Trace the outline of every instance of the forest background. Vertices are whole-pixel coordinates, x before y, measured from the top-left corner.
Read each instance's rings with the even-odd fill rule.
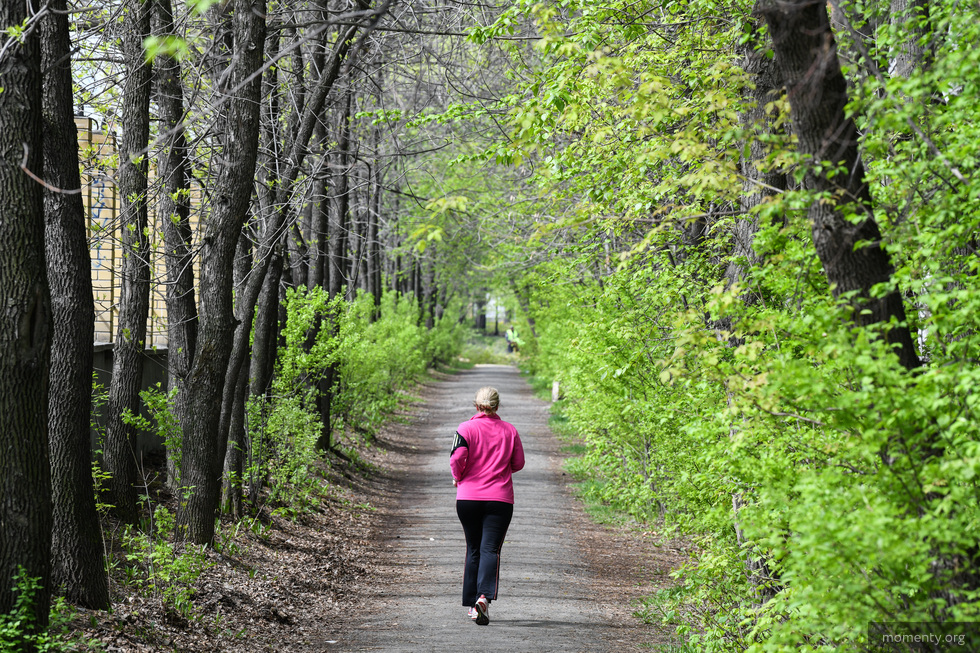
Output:
[[[932,623],[968,638],[980,604],[978,532],[977,341],[977,120],[980,6],[955,0],[559,1],[490,4],[416,1],[295,2],[138,0],[82,6],[54,0],[0,4],[0,241],[0,335],[0,597],[6,632],[29,649],[45,629],[52,594],[97,609],[110,604],[98,510],[135,527],[145,520],[132,445],[138,425],[159,429],[168,446],[166,485],[178,500],[170,537],[188,545],[213,545],[218,511],[243,516],[270,492],[289,502],[316,451],[331,450],[344,432],[367,429],[391,408],[392,397],[432,364],[458,355],[465,306],[476,303],[477,326],[490,297],[521,321],[524,363],[535,376],[564,390],[555,414],[588,445],[574,465],[592,496],[697,541],[700,554],[679,575],[683,588],[651,599],[646,614],[674,620],[696,650],[865,650],[881,622]],[[122,203],[117,233],[125,259],[102,445],[93,482],[90,447],[92,310],[88,234],[79,189],[79,163],[112,171]],[[167,294],[169,391],[139,395],[150,288]],[[78,110],[118,135],[118,158],[107,162],[78,149],[73,117]],[[164,258],[166,278],[152,278],[154,256]],[[144,403],[154,406],[152,423],[137,417]]]

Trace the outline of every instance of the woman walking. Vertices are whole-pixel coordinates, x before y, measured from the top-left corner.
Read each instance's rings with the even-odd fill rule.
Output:
[[[479,625],[489,624],[489,604],[497,598],[500,551],[513,514],[514,496],[512,473],[521,470],[525,463],[522,443],[515,427],[498,417],[499,395],[495,388],[485,387],[477,391],[474,402],[477,414],[459,426],[455,434],[450,463],[454,485],[457,489],[456,511],[465,534],[466,552],[463,580],[462,605],[470,608],[469,615]]]

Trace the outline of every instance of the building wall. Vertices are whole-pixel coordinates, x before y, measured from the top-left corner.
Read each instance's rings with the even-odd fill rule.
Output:
[[[120,274],[122,253],[119,243],[119,198],[114,177],[118,166],[114,135],[98,130],[95,121],[86,117],[77,117],[83,203],[87,213],[93,289],[96,317],[95,332],[94,381],[106,392],[109,386],[112,366],[112,344],[116,336],[121,280]],[[159,385],[162,390],[167,390],[167,345],[165,287],[166,271],[162,253],[162,235],[160,229],[153,225],[151,229],[152,280],[142,390]],[[142,432],[137,435],[137,455],[163,453],[163,443],[155,434]],[[93,450],[101,449],[100,434],[103,430],[104,420],[97,407],[93,419],[92,442]],[[151,200],[150,216],[155,216]]]
[[[82,194],[88,220],[93,289],[96,315],[95,343],[112,343],[116,335],[121,281],[120,276],[122,251],[119,243],[120,225],[119,219],[120,205],[115,179],[118,162],[114,135],[97,130],[94,119],[79,116],[76,120],[80,152]],[[157,219],[155,205],[154,175],[151,170],[150,179],[151,188],[149,202],[152,277],[150,295],[150,313],[147,326],[146,349],[163,348],[167,346],[166,272],[163,250],[162,231]],[[199,206],[200,193],[193,193],[192,204]],[[193,211],[192,225],[196,224],[197,212]]]
[[[162,349],[146,350],[141,386],[143,390],[158,386],[166,392],[168,386],[167,363],[167,349]],[[93,364],[94,382],[104,391],[108,391],[111,376],[113,352],[111,344],[96,344]],[[137,436],[137,454],[160,454],[164,452],[163,441],[153,433],[139,432]],[[93,451],[101,450],[102,446],[100,441],[101,435],[104,431],[105,420],[100,411],[105,409],[104,405],[96,407],[92,417],[94,427],[92,431],[92,445]],[[140,411],[144,416],[150,418],[146,411]]]

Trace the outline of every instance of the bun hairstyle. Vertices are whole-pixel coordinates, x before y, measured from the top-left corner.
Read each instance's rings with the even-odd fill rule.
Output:
[[[489,414],[495,414],[499,405],[499,395],[497,390],[492,387],[482,387],[476,393],[474,403],[475,408],[480,411]]]

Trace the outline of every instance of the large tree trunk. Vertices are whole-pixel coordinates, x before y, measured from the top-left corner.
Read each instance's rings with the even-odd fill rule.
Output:
[[[773,133],[776,124],[764,107],[774,100],[774,93],[782,84],[775,61],[766,57],[751,40],[747,45],[741,48],[742,66],[752,81],[752,88],[745,93],[746,108],[739,114],[740,125],[749,135],[747,154],[739,164],[743,177],[743,191],[740,197],[740,208],[743,214],[736,219],[734,226],[733,255],[725,271],[725,277],[728,284],[744,281],[746,268],[759,263],[760,259],[753,247],[755,236],[759,228],[759,218],[751,213],[757,207],[786,188],[786,175],[781,172],[764,169],[767,150],[764,137]],[[753,296],[745,295],[746,301],[753,301]]]
[[[29,577],[40,578],[41,589],[35,597],[30,630],[42,630],[47,626],[50,592],[51,490],[47,427],[49,352],[51,337],[51,307],[45,266],[43,186],[37,181],[43,173],[40,47],[37,34],[27,31],[21,43],[6,36],[3,40],[6,49],[0,58],[0,170],[0,306],[0,447],[0,614],[7,614],[14,608],[16,596],[12,581],[21,566]],[[28,2],[0,2],[0,26],[22,25],[37,8]]]
[[[130,0],[126,9],[124,40],[126,75],[122,112],[122,140],[119,152],[119,175],[118,190],[121,201],[121,247],[123,255],[118,323],[113,352],[113,360],[106,419],[105,466],[111,477],[108,484],[115,513],[126,523],[137,523],[136,486],[138,469],[135,447],[135,428],[123,422],[124,412],[138,415],[149,303],[150,268],[147,207],[149,119],[152,71],[145,58],[142,45],[150,33],[152,3],[148,0]]]
[[[229,406],[223,406],[219,430],[228,437],[224,461],[224,477],[222,483],[222,511],[236,515],[243,513],[243,493],[246,452],[253,454],[257,449],[248,437],[246,419],[246,403],[250,388],[249,377],[244,371],[235,369],[233,374],[226,375],[225,401],[229,401]],[[279,100],[281,91],[278,76],[278,66],[272,66],[264,72],[262,98],[269,98],[260,116],[263,147],[258,159],[257,192],[259,223],[268,225],[276,211],[276,189],[279,184],[278,167],[281,160],[282,142],[281,110]],[[242,297],[240,289],[246,288],[246,278],[252,267],[252,248],[243,233],[236,264],[235,288],[239,298],[235,308],[238,321],[231,359],[238,357],[237,347],[246,348],[240,355],[245,358],[250,344],[238,336],[245,322],[250,322],[251,317],[244,314],[253,310]],[[266,47],[269,60],[278,57],[281,30],[270,27]],[[261,473],[253,468],[249,479],[250,495],[254,503],[259,496]],[[262,335],[258,326],[254,336],[253,353]],[[298,47],[294,55],[297,60],[296,64],[302,68],[302,53]],[[269,275],[278,268],[273,262]],[[302,91],[293,90],[301,95]]]
[[[275,250],[256,309],[255,325],[251,350],[251,365],[249,374],[240,373],[236,379],[235,395],[231,410],[227,418],[229,438],[225,458],[222,509],[234,515],[243,515],[243,487],[246,452],[251,446],[247,439],[245,419],[246,398],[249,392],[254,396],[261,396],[265,394],[272,375],[275,352],[276,328],[278,321],[279,288],[283,267],[283,257],[281,251]]]
[[[91,407],[94,325],[95,320],[90,258],[80,186],[77,132],[73,117],[70,41],[66,0],[55,0],[41,25],[42,67],[45,72],[43,95],[45,179],[55,188],[44,193],[46,262],[52,300],[53,335],[51,351],[48,421],[52,477],[52,586],[60,587],[68,601],[94,609],[109,609],[109,597],[101,535],[92,479],[91,430]]]
[[[222,412],[219,433],[229,433],[225,450],[222,481],[221,506],[222,512],[238,517],[242,515],[242,497],[241,474],[244,468],[243,459],[245,412],[245,399],[248,386],[246,374],[241,374],[233,380],[226,377],[226,385],[225,394],[232,390],[235,399],[228,413]],[[236,291],[243,286],[252,266],[252,246],[248,227],[240,234],[235,258],[233,284]],[[241,324],[242,318],[236,305],[236,320]]]
[[[807,186],[827,197],[811,204],[809,211],[814,244],[835,296],[855,291],[853,318],[860,325],[885,323],[894,317],[901,325],[887,329],[887,341],[893,345],[902,365],[910,369],[919,366],[900,293],[894,290],[881,298],[872,297],[869,290],[876,284],[890,282],[893,270],[889,256],[881,244],[881,234],[871,211],[872,201],[858,150],[858,133],[854,122],[846,116],[847,86],[841,71],[825,3],[821,0],[759,0],[755,10],[765,18],[772,36],[777,60],[787,85],[793,125],[801,149],[814,163],[831,162],[807,176]]]
[[[182,485],[189,490],[187,500],[181,503],[178,520],[190,541],[202,544],[212,543],[220,495],[225,440],[220,434],[219,425],[226,372],[235,330],[235,318],[232,306],[234,258],[238,239],[247,216],[252,193],[258,145],[261,77],[256,74],[263,62],[266,6],[264,0],[234,0],[233,24],[234,36],[234,54],[225,97],[224,117],[229,131],[223,153],[225,164],[219,173],[214,193],[214,205],[202,241],[199,331],[193,366],[185,383],[187,413],[183,414]]]
[[[181,388],[192,365],[197,336],[197,310],[195,300],[193,258],[191,247],[192,231],[189,220],[190,208],[188,153],[183,124],[184,111],[180,64],[175,58],[161,54],[157,59],[157,102],[163,134],[164,148],[159,160],[159,172],[163,185],[158,211],[164,237],[164,259],[167,271],[168,357],[169,388]],[[155,0],[155,33],[162,37],[173,35],[174,25],[171,0]],[[181,452],[178,447],[167,447],[167,482],[172,491],[179,488],[179,464]],[[174,408],[179,420],[184,420],[179,414],[186,403],[178,398]]]

